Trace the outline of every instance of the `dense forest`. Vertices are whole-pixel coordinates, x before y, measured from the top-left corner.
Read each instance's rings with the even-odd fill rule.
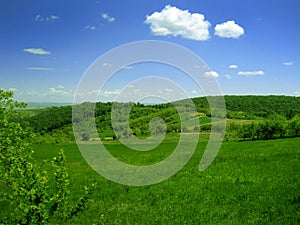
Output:
[[[212,118],[207,98],[203,97],[193,98],[192,100],[196,106],[197,114],[193,113],[193,109],[185,99],[174,103],[169,103],[149,105],[138,103],[114,103],[110,102],[104,103],[100,102],[94,103],[85,103],[75,106],[80,108],[81,114],[72,116],[72,106],[55,106],[42,109],[31,109],[21,111],[25,116],[25,120],[30,126],[36,135],[36,142],[49,142],[74,141],[72,123],[81,125],[79,132],[83,140],[87,140],[100,137],[103,138],[124,138],[134,135],[141,137],[149,136],[151,133],[158,134],[166,132],[168,133],[210,131],[211,123],[223,119],[227,119],[227,123],[226,138],[243,140],[268,139],[280,137],[300,136],[300,98],[291,96],[249,96],[224,96],[226,107],[226,116],[220,116],[220,118]],[[186,125],[182,128],[180,118],[178,114],[178,109],[183,112],[185,119],[192,120],[198,119],[201,127]],[[152,119],[158,117],[162,118],[166,122],[166,127],[157,124],[154,131],[149,128],[149,124]],[[90,128],[95,119],[98,135],[89,133]],[[113,106],[118,116],[112,120],[111,114]],[[215,97],[210,97],[213,102]],[[127,123],[129,115],[129,127]],[[112,121],[114,124],[113,130]]]

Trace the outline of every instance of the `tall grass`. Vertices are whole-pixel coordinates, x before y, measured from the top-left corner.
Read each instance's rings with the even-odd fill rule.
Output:
[[[206,145],[206,142],[199,142],[198,148],[190,161],[182,170],[166,181],[152,186],[134,187],[126,186],[114,183],[103,178],[90,168],[84,160],[75,144],[37,144],[33,146],[35,150],[34,158],[38,161],[51,158],[56,155],[59,149],[63,148],[67,158],[67,166],[71,180],[70,191],[81,193],[79,188],[92,182],[97,182],[98,186],[93,196],[93,202],[89,207],[87,211],[71,220],[71,224],[300,224],[300,165],[299,161],[300,153],[300,138],[265,141],[245,142],[225,142],[215,160],[209,168],[203,172],[198,172],[198,165]],[[171,141],[162,144],[159,148],[144,155],[135,152],[115,143],[107,144],[107,147],[113,155],[129,163],[150,164],[164,158],[171,153],[175,143]]]

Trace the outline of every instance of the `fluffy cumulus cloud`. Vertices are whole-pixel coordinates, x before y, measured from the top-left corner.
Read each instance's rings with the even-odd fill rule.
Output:
[[[150,25],[150,28],[153,34],[159,36],[173,35],[174,36],[180,36],[187,39],[198,40],[205,40],[209,39],[209,32],[208,28],[210,27],[210,22],[206,21],[204,15],[197,13],[191,13],[187,10],[182,10],[173,6],[167,5],[163,10],[159,12],[155,12],[152,14],[146,17],[145,23]]]
[[[215,27],[215,35],[224,38],[237,38],[244,34],[244,29],[233,21],[228,21],[221,24],[217,24]]]
[[[111,23],[115,21],[115,18],[110,16],[106,13],[102,13],[101,16],[101,17]]]
[[[52,53],[49,51],[47,51],[41,48],[28,48],[23,50],[25,52],[27,52],[32,54],[43,55],[49,55]]]
[[[209,78],[215,78],[219,77],[219,74],[217,72],[213,71],[208,71],[204,73],[203,76]]]
[[[258,71],[242,71],[238,72],[238,75],[247,76],[251,76],[264,75],[264,71],[260,70]]]

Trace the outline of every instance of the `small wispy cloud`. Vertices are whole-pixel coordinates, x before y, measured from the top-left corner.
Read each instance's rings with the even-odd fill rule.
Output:
[[[258,71],[242,71],[238,72],[238,75],[247,76],[257,76],[258,75],[259,76],[264,75],[264,71],[260,70]]]
[[[113,65],[110,63],[104,63],[103,62],[102,67],[111,67]]]
[[[237,65],[233,64],[228,66],[230,67],[228,68],[233,69],[237,69],[239,67]]]
[[[45,71],[49,71],[54,70],[54,68],[42,67],[25,67],[25,69],[30,70]]]
[[[84,29],[91,30],[96,30],[96,27],[91,25],[88,25],[84,27]]]
[[[204,69],[208,67],[204,65],[203,65],[195,65],[194,68],[199,69]]]
[[[219,77],[219,74],[217,72],[213,71],[208,71],[204,73],[203,76],[209,78],[215,78]]]
[[[41,48],[27,48],[22,51],[27,52],[32,54],[43,55],[49,55],[52,53],[49,51],[47,51]]]
[[[101,16],[101,17],[111,23],[115,21],[115,18],[110,16],[106,13],[102,13]]]
[[[300,90],[296,91],[294,91],[293,94],[298,95],[300,95]]]
[[[35,20],[35,21],[40,22],[45,22],[57,20],[60,18],[56,15],[52,15],[45,17],[40,16],[42,15],[36,15]]]
[[[56,87],[49,88],[49,94],[57,96],[70,96],[72,95],[72,91],[70,90],[66,91],[64,86],[60,84],[61,85],[59,85]]]
[[[123,66],[122,69],[128,70],[134,68],[131,66]]]
[[[232,76],[228,74],[227,74],[224,76],[228,79],[232,79]]]
[[[102,90],[100,93],[100,95],[107,96],[115,96],[120,94],[122,92],[118,89],[114,90]]]
[[[164,91],[168,93],[174,92],[173,91],[173,89],[168,88],[167,87]]]
[[[287,61],[289,62],[285,62],[282,64],[286,66],[290,66],[294,65],[294,62],[293,61]]]

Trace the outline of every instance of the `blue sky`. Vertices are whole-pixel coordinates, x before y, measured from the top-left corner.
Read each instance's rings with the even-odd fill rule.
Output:
[[[32,0],[23,1],[17,0],[0,2],[0,88],[15,90],[15,99],[27,102],[72,102],[77,85],[87,68],[100,56],[117,46],[131,42],[145,40],[158,40],[172,42],[189,49],[201,57],[213,72],[211,77],[217,80],[221,89],[224,94],[269,94],[300,95],[300,31],[299,27],[300,17],[300,0],[244,0],[182,0],[174,1],[154,0],[130,0],[126,1],[114,0],[72,1],[44,0],[46,1]],[[136,77],[164,73],[169,79],[180,82],[191,96],[202,95],[192,84],[182,78],[180,72],[171,69],[149,64],[126,67],[118,79],[117,75],[107,86],[103,100],[111,100],[117,95],[124,84],[119,81],[128,77]]]

